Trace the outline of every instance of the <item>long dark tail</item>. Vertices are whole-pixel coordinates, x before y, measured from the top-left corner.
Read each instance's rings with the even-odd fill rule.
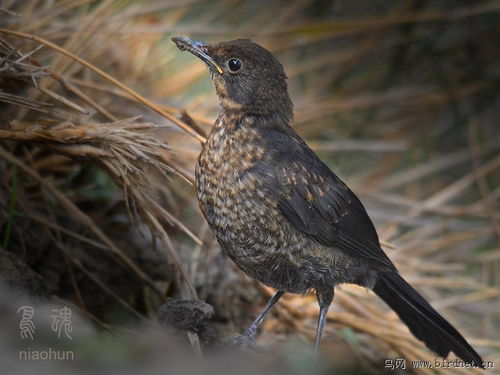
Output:
[[[472,365],[482,367],[482,359],[460,334],[457,330],[453,327],[437,312],[431,307],[429,303],[396,272],[381,272],[373,289],[373,291],[392,308],[415,336],[426,344],[427,347],[443,357],[447,357],[450,351],[453,351],[458,357]]]

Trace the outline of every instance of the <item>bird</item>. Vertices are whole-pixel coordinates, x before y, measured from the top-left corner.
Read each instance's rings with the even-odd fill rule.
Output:
[[[483,367],[481,357],[452,325],[444,318],[402,277],[393,263],[382,250],[376,230],[361,201],[335,173],[320,159],[291,126],[293,121],[293,105],[289,95],[284,68],[275,56],[265,48],[247,39],[210,43],[201,42],[186,36],[176,36],[171,39],[180,50],[192,53],[206,64],[222,109],[213,125],[198,157],[195,168],[196,190],[200,209],[223,250],[231,260],[249,276],[275,289],[275,293],[242,337],[254,339],[258,329],[273,305],[286,293],[303,294],[315,289],[320,310],[316,331],[314,353],[319,350],[328,310],[333,300],[335,286],[346,283],[356,284],[370,289],[392,308],[413,334],[431,350],[444,358],[451,352],[472,366]]]

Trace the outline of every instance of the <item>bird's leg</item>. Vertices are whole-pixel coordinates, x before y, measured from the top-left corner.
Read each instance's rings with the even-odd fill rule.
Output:
[[[242,335],[234,336],[229,339],[224,341],[221,347],[224,348],[242,349],[251,348],[255,344],[255,340],[256,334],[258,329],[262,323],[265,317],[272,307],[279,299],[284,293],[283,291],[278,291],[267,303],[262,311],[257,317],[251,325]]]
[[[333,300],[334,293],[334,289],[326,288],[328,289],[316,290],[317,298],[320,308],[320,313],[317,326],[315,343],[314,352],[314,356],[317,356],[322,337],[323,330],[326,322],[327,313],[330,306]]]
[[[283,291],[277,291],[272,298],[268,301],[266,305],[259,315],[256,318],[251,325],[244,333],[245,336],[254,338],[256,335],[258,329],[262,323],[265,317],[270,310],[273,306],[280,298],[284,293]]]

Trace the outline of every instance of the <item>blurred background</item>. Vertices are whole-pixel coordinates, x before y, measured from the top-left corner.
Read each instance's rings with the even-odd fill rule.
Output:
[[[435,364],[434,357],[371,292],[350,285],[340,286],[329,314],[320,361],[313,363],[309,357],[318,311],[315,295],[285,296],[263,325],[257,352],[241,353],[241,358],[212,349],[225,339],[243,331],[274,291],[246,277],[222,254],[198,208],[193,181],[194,162],[220,108],[204,64],[188,53],[181,53],[169,39],[183,34],[209,43],[247,37],[271,50],[284,65],[295,110],[294,128],[363,201],[376,226],[386,252],[403,274],[469,341],[485,360],[500,366],[500,216],[498,204],[500,193],[500,1],[407,0],[403,1],[334,0],[270,1],[215,0],[109,1],[5,1],[0,2],[0,275],[4,282],[0,294],[1,357],[10,372],[73,371],[168,373],[220,372],[309,374],[316,373],[478,373],[471,369],[416,368],[420,360]],[[73,313],[73,340],[56,341],[42,312],[68,305]],[[73,360],[22,360],[18,355],[29,346],[32,351],[56,348],[74,353]],[[30,342],[19,338],[19,306],[35,307],[35,337]],[[176,306],[173,299],[165,317],[163,305],[167,297],[184,300],[201,300],[211,305]],[[200,325],[189,319],[194,310],[206,318]],[[167,315],[177,310],[172,322]]]

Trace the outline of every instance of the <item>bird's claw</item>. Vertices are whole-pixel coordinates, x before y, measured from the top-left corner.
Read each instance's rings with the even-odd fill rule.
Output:
[[[251,350],[256,351],[256,333],[248,330],[243,333],[243,334],[230,337],[222,342],[221,347],[223,349],[238,350]]]

